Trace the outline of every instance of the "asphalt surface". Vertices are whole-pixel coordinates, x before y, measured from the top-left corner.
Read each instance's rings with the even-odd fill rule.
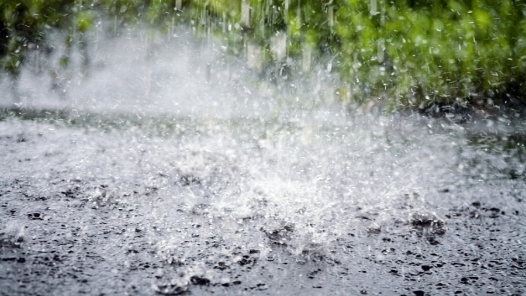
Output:
[[[3,109],[0,124],[0,295],[417,295],[526,295],[526,161],[521,133],[495,134],[482,133],[477,129],[429,118],[417,119],[397,116],[359,115],[330,123],[306,116],[292,120],[219,119],[155,116],[140,119],[131,115],[13,108]]]

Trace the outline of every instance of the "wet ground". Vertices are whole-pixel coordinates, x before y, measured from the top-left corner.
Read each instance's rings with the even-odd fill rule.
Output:
[[[71,110],[5,108],[0,115],[0,295],[456,295],[526,295],[526,161],[522,127],[500,122],[506,132],[494,129],[499,123],[455,124],[443,119],[347,114],[328,122],[309,115],[278,119],[220,119],[167,116],[142,117],[128,114],[84,113]]]

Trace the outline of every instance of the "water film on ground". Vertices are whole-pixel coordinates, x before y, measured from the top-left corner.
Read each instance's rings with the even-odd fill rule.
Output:
[[[2,80],[0,133],[0,295],[210,295],[479,295],[483,294],[522,295],[526,292],[525,124],[509,117],[485,118],[464,122],[449,118],[433,118],[407,114],[383,114],[372,107],[353,109],[334,98],[337,82],[327,65],[318,65],[300,77],[268,79],[249,70],[244,59],[233,58],[219,42],[193,40],[190,33],[181,29],[168,40],[135,32],[94,45],[89,72],[36,73],[30,64],[22,73],[15,99],[9,80]]]

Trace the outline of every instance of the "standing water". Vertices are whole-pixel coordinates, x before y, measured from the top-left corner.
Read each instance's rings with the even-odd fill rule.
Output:
[[[0,295],[132,294],[137,295],[219,294],[224,295],[391,295],[482,294],[521,295],[526,292],[526,227],[525,184],[526,170],[524,124],[504,117],[479,118],[464,124],[450,118],[428,118],[406,114],[384,115],[360,109],[351,111],[332,97],[336,83],[326,67],[312,70],[308,76],[266,81],[245,68],[246,63],[231,58],[221,44],[196,42],[182,29],[168,42],[137,33],[99,43],[92,57],[93,68],[87,76],[64,72],[60,78],[34,74],[26,68],[21,75],[18,101],[12,105],[8,83],[4,81],[0,129]]]

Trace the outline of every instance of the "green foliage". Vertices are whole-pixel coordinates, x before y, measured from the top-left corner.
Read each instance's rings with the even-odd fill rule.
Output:
[[[12,1],[8,0],[0,3],[0,67],[5,69],[14,76],[18,74],[20,66],[25,60],[24,55],[29,47],[34,46],[40,46],[46,43],[46,38],[52,28],[62,28],[70,26],[71,20],[78,15],[78,30],[88,30],[90,25],[89,16],[80,11],[73,0],[32,0]]]
[[[178,22],[190,25],[196,34],[214,34],[224,39],[233,53],[244,52],[247,43],[258,44],[263,50],[268,65],[273,64],[272,41],[279,31],[286,36],[286,55],[298,61],[305,50],[331,59],[342,80],[341,99],[361,103],[372,98],[384,98],[392,108],[471,102],[490,97],[496,102],[508,99],[508,95],[526,102],[526,3],[521,0],[281,0],[48,0],[8,0],[0,3],[0,67],[16,75],[28,47],[45,43],[50,31],[55,28],[69,32],[64,45],[71,41],[71,32],[85,33],[92,28],[97,19],[109,19],[114,21],[116,27],[140,23],[167,30]]]
[[[343,64],[343,72],[349,79],[353,93],[358,100],[367,98],[366,88],[354,81],[362,81],[369,85],[372,95],[387,97],[390,104],[408,106],[438,104],[449,104],[454,102],[472,100],[481,96],[492,97],[496,100],[502,100],[509,91],[517,95],[525,95],[524,76],[526,72],[524,65],[524,45],[521,44],[525,31],[518,29],[517,23],[524,23],[526,8],[522,2],[510,0],[494,1],[475,0],[471,1],[438,0],[418,1],[354,1],[350,0],[340,4],[338,12],[337,30],[342,39],[342,51],[350,59]],[[375,9],[371,8],[373,2],[377,3]]]
[[[305,44],[316,45],[318,52],[324,52],[336,58],[338,69],[343,79],[342,88],[343,99],[351,99],[358,103],[376,97],[385,98],[392,108],[471,102],[491,97],[494,101],[508,100],[509,95],[526,102],[525,31],[526,2],[517,0],[370,0],[366,1],[350,0],[318,1],[309,0],[271,1],[249,1],[255,12],[251,27],[256,28],[263,18],[257,12],[267,10],[266,5],[279,13],[273,18],[281,21],[285,26],[280,28],[273,22],[265,22],[266,31],[286,30],[289,38],[288,51],[290,55],[299,54]],[[268,33],[254,34],[258,37],[268,38]]]

